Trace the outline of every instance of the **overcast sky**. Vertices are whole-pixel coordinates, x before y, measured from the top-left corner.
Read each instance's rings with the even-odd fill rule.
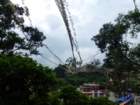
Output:
[[[97,34],[99,29],[101,28],[104,23],[110,22],[114,20],[118,15],[120,13],[126,13],[130,10],[134,9],[134,6],[132,0],[67,0],[72,17],[74,21],[74,23],[77,33],[77,39],[79,43],[80,51],[85,64],[86,63],[92,60],[95,54],[99,53],[99,49],[95,46],[94,42],[91,41],[92,36]],[[57,54],[64,62],[67,58],[72,56],[71,52],[70,45],[67,33],[61,16],[56,5],[55,4],[54,0],[25,0],[25,3],[28,7],[30,12],[30,16],[34,26],[39,28],[46,35],[47,39],[45,43],[51,48],[53,52]],[[44,54],[44,58],[40,57],[35,57],[38,61],[44,64],[51,66],[56,66],[48,61],[46,58],[47,58],[58,64],[59,63],[51,54],[50,56],[49,52],[44,48],[39,50]],[[15,3],[21,3],[21,0],[11,0]],[[99,54],[96,58],[102,59],[103,57],[104,56]],[[140,0],[137,0],[137,4],[140,4]]]

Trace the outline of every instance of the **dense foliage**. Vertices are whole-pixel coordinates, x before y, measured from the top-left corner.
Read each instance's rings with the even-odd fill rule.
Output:
[[[64,87],[60,89],[62,90],[58,92],[54,92],[50,94],[52,95],[51,100],[52,100],[50,105],[57,105],[55,104],[60,105],[114,105],[116,104],[108,100],[108,98],[104,97],[96,98],[88,97],[83,94],[82,94],[73,87],[68,85],[69,86],[64,86]]]
[[[129,82],[129,77],[130,77],[136,72],[138,73],[140,67],[139,56],[139,44],[136,46],[134,46],[132,42],[131,44],[127,39],[131,38],[131,40],[138,37],[140,30],[140,14],[139,10],[134,10],[136,11],[131,11],[127,14],[120,14],[114,23],[110,23],[104,24],[97,35],[93,37],[93,39],[98,47],[100,48],[101,52],[106,54],[106,58],[104,60],[104,67],[113,69],[115,71],[110,75],[112,79],[113,77],[114,82],[120,82],[122,81]],[[129,83],[127,83],[127,88],[129,87]],[[116,85],[118,86],[120,86],[121,85]],[[115,85],[117,84],[113,84]],[[117,87],[119,88],[121,87]]]
[[[18,56],[14,55],[0,55],[0,104],[3,105],[92,105],[90,104],[94,102],[90,98],[82,94],[73,87],[64,85],[65,86],[59,86],[58,83],[59,83],[58,78],[56,78],[52,71],[52,70],[47,67],[44,67],[33,60],[31,58]],[[104,105],[110,105],[108,103]],[[104,100],[107,101],[109,100]]]
[[[66,105],[89,105],[90,100],[89,100],[87,96],[84,95],[77,91],[74,87],[68,86],[64,87],[61,91],[60,96],[61,97],[59,98],[63,100],[63,104]]]
[[[101,98],[96,98],[92,99],[91,104],[92,105],[114,105],[116,104],[110,101],[105,97],[99,97]]]
[[[105,52],[106,53],[106,57],[105,62],[106,66],[113,67],[117,69],[121,69],[118,67],[122,67],[122,70],[123,69],[128,69],[123,67],[127,67],[130,65],[128,64],[133,64],[131,67],[134,65],[131,60],[129,56],[130,46],[129,41],[127,40],[125,40],[125,35],[131,35],[133,38],[136,37],[140,30],[139,27],[140,21],[139,19],[140,15],[139,11],[132,11],[125,15],[118,15],[120,16],[116,19],[115,24],[109,23],[103,25],[103,28],[100,29],[99,34],[95,35],[93,39],[98,47],[100,48],[101,52]]]
[[[0,0],[0,53],[4,54],[15,53],[21,54],[21,52],[25,54],[38,54],[37,48],[41,47],[43,45],[42,41],[46,38],[45,37],[42,32],[41,33],[38,29],[31,26],[26,26],[24,23],[24,16],[29,16],[29,12],[27,8],[28,7],[22,7],[14,4],[9,0]]]
[[[100,63],[96,62],[98,63],[95,62],[95,64],[87,64],[78,68],[78,72],[74,72],[74,73],[69,70],[70,69],[69,66],[65,65],[60,65],[54,69],[54,73],[55,73],[57,77],[63,79],[65,82],[66,83],[70,84],[76,87],[78,87],[83,84],[86,83],[91,83],[93,82],[98,83],[104,85],[106,85],[107,80],[108,82],[108,77],[107,77],[105,72],[103,68],[96,66]]]
[[[51,71],[48,67],[44,67],[38,64],[30,58],[18,56],[12,56],[0,55],[0,104],[3,105],[32,105],[30,104],[37,105],[43,105],[43,104],[47,105],[48,94],[50,91],[55,89],[57,82],[54,75],[53,75]]]
[[[45,35],[36,28],[32,26],[25,25],[25,21],[24,16],[29,17],[29,12],[27,7],[22,7],[18,5],[13,4],[10,0],[0,0],[0,105],[111,105],[115,104],[111,102],[106,98],[97,98],[93,99],[86,96],[78,91],[74,87],[70,86],[65,86],[69,83],[75,86],[78,86],[86,82],[95,82],[103,84],[107,81],[106,77],[101,73],[79,73],[71,75],[68,75],[66,69],[69,69],[65,66],[61,65],[55,69],[56,77],[50,68],[42,66],[32,59],[26,56],[32,54],[39,54],[38,48],[43,46],[43,42],[45,39]],[[101,51],[106,53],[107,58],[105,60],[105,66],[115,68],[115,70],[127,70],[127,68],[135,70],[138,68],[140,63],[139,46],[130,49],[129,44],[126,40],[123,40],[123,35],[127,33],[131,34],[133,36],[140,31],[139,26],[140,28],[140,15],[139,11],[134,11],[136,12],[131,12],[127,15],[120,15],[117,20],[115,24],[108,23],[103,26],[98,35],[93,38],[98,46],[101,50]],[[75,59],[71,58],[67,60],[67,65],[71,66],[71,70],[68,72],[73,72],[75,68],[75,64],[81,65],[81,62],[75,62]],[[58,81],[62,77],[67,83]],[[99,65],[99,62],[96,62],[95,65]],[[117,75],[121,76],[119,71]],[[89,68],[94,66],[89,65]]]
[[[95,72],[88,72],[90,73],[84,72],[80,72],[82,73],[72,74],[67,75],[67,79],[66,77],[67,82],[73,85],[74,86],[79,86],[85,83],[89,83],[93,82],[98,83],[104,85],[105,85],[108,79],[107,78],[103,73]]]

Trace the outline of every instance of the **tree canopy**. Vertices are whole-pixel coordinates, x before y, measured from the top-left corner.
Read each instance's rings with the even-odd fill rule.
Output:
[[[91,103],[97,103],[93,105],[98,105],[98,101],[100,104],[107,103],[104,105],[110,105],[111,102],[106,99],[100,102],[100,98],[99,100],[97,99],[94,101],[88,97],[78,91],[74,87],[70,86],[66,86],[66,83],[63,87],[58,85],[59,81],[58,82],[59,78],[56,78],[52,71],[52,70],[47,67],[44,67],[33,60],[31,58],[14,55],[5,55],[1,54],[0,57],[0,104],[3,105],[52,105],[91,105]]]
[[[60,99],[62,99],[64,104],[65,105],[89,105],[90,100],[87,98],[89,97],[87,97],[76,90],[74,87],[71,86],[67,86],[63,88],[60,93]]]
[[[135,11],[131,11],[126,14],[118,14],[120,15],[116,18],[115,22],[111,23],[112,22],[104,24],[102,28],[100,29],[98,34],[94,36],[93,36],[92,40],[94,40],[96,44],[100,49],[100,50],[103,54],[104,52],[106,56],[104,60],[104,64],[103,66],[109,69],[113,69],[113,71],[110,75],[113,80],[115,84],[113,85],[117,88],[117,91],[119,91],[118,89],[122,89],[123,88],[121,84],[122,84],[121,81],[123,81],[127,82],[125,87],[128,88],[129,86],[130,79],[131,75],[135,74],[136,71],[138,75],[139,74],[140,64],[139,60],[140,58],[139,53],[140,55],[139,49],[139,45],[138,43],[135,47],[134,45],[135,44],[129,41],[139,37],[140,29],[140,13],[138,9],[133,10]]]
[[[132,51],[129,51],[133,49],[131,46],[132,44],[129,43],[129,40],[126,40],[126,37],[136,38],[138,35],[140,31],[140,12],[137,10],[133,11],[131,11],[127,14],[123,15],[124,14],[120,14],[117,19],[116,19],[114,23],[110,23],[104,24],[102,28],[100,29],[99,34],[95,35],[92,39],[95,41],[96,45],[100,48],[101,52],[106,53],[106,57],[104,61],[105,66],[107,66],[115,69],[122,70],[131,70],[137,67],[140,67],[136,64],[139,62],[136,62],[132,59],[131,59],[130,55],[132,55]],[[134,56],[134,53],[133,54]]]
[[[40,65],[34,61],[30,58],[18,56],[10,56],[0,55],[0,104],[3,105],[32,105],[30,104],[37,105],[48,105],[49,102],[47,101],[48,97],[48,93],[53,90],[55,90],[55,88],[57,85],[57,81],[51,70],[47,67],[44,67]]]
[[[13,4],[10,0],[1,0],[0,3],[0,53],[7,54],[11,53],[13,54],[18,53],[18,54],[22,52],[23,55],[23,52],[27,54],[38,54],[38,50],[37,49],[42,46],[43,46],[43,41],[45,38],[45,37],[42,32],[41,32],[36,28],[35,28],[32,26],[28,26],[24,24],[25,20],[24,21],[24,16],[29,16],[29,12],[27,7],[22,7],[18,5]]]

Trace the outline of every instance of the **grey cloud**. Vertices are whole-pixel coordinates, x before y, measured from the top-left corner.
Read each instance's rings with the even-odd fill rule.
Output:
[[[80,51],[85,63],[90,61],[89,60],[88,58],[92,58],[99,50],[91,39],[92,36],[97,34],[99,29],[101,28],[103,24],[109,22],[113,22],[116,17],[117,17],[119,13],[126,13],[130,10],[134,9],[134,4],[133,6],[132,0],[67,0],[68,4],[69,4],[69,8],[71,12],[73,20],[74,20],[75,27],[77,31],[77,38],[79,43]],[[36,3],[31,3],[35,1],[33,0],[29,0],[27,5],[30,7],[31,17],[32,20],[34,25],[36,26],[47,35],[47,39],[46,42],[55,53],[61,58],[65,61],[65,59],[71,56],[71,52],[70,45],[66,30],[63,21],[59,12],[53,0],[37,0]],[[57,62],[57,60],[51,55],[45,50],[47,49],[42,48],[41,51],[44,55],[45,57]],[[41,57],[38,61],[44,64],[53,66],[54,68],[54,65],[50,63],[46,60],[41,59]],[[105,56],[100,54],[96,57],[102,60]],[[140,8],[140,0],[137,0],[137,3]],[[39,8],[35,8],[38,4],[42,7]]]

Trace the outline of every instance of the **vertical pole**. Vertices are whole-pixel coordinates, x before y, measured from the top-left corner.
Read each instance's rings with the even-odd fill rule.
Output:
[[[136,0],[133,0],[134,5],[135,9],[136,12],[138,10],[136,2]]]

